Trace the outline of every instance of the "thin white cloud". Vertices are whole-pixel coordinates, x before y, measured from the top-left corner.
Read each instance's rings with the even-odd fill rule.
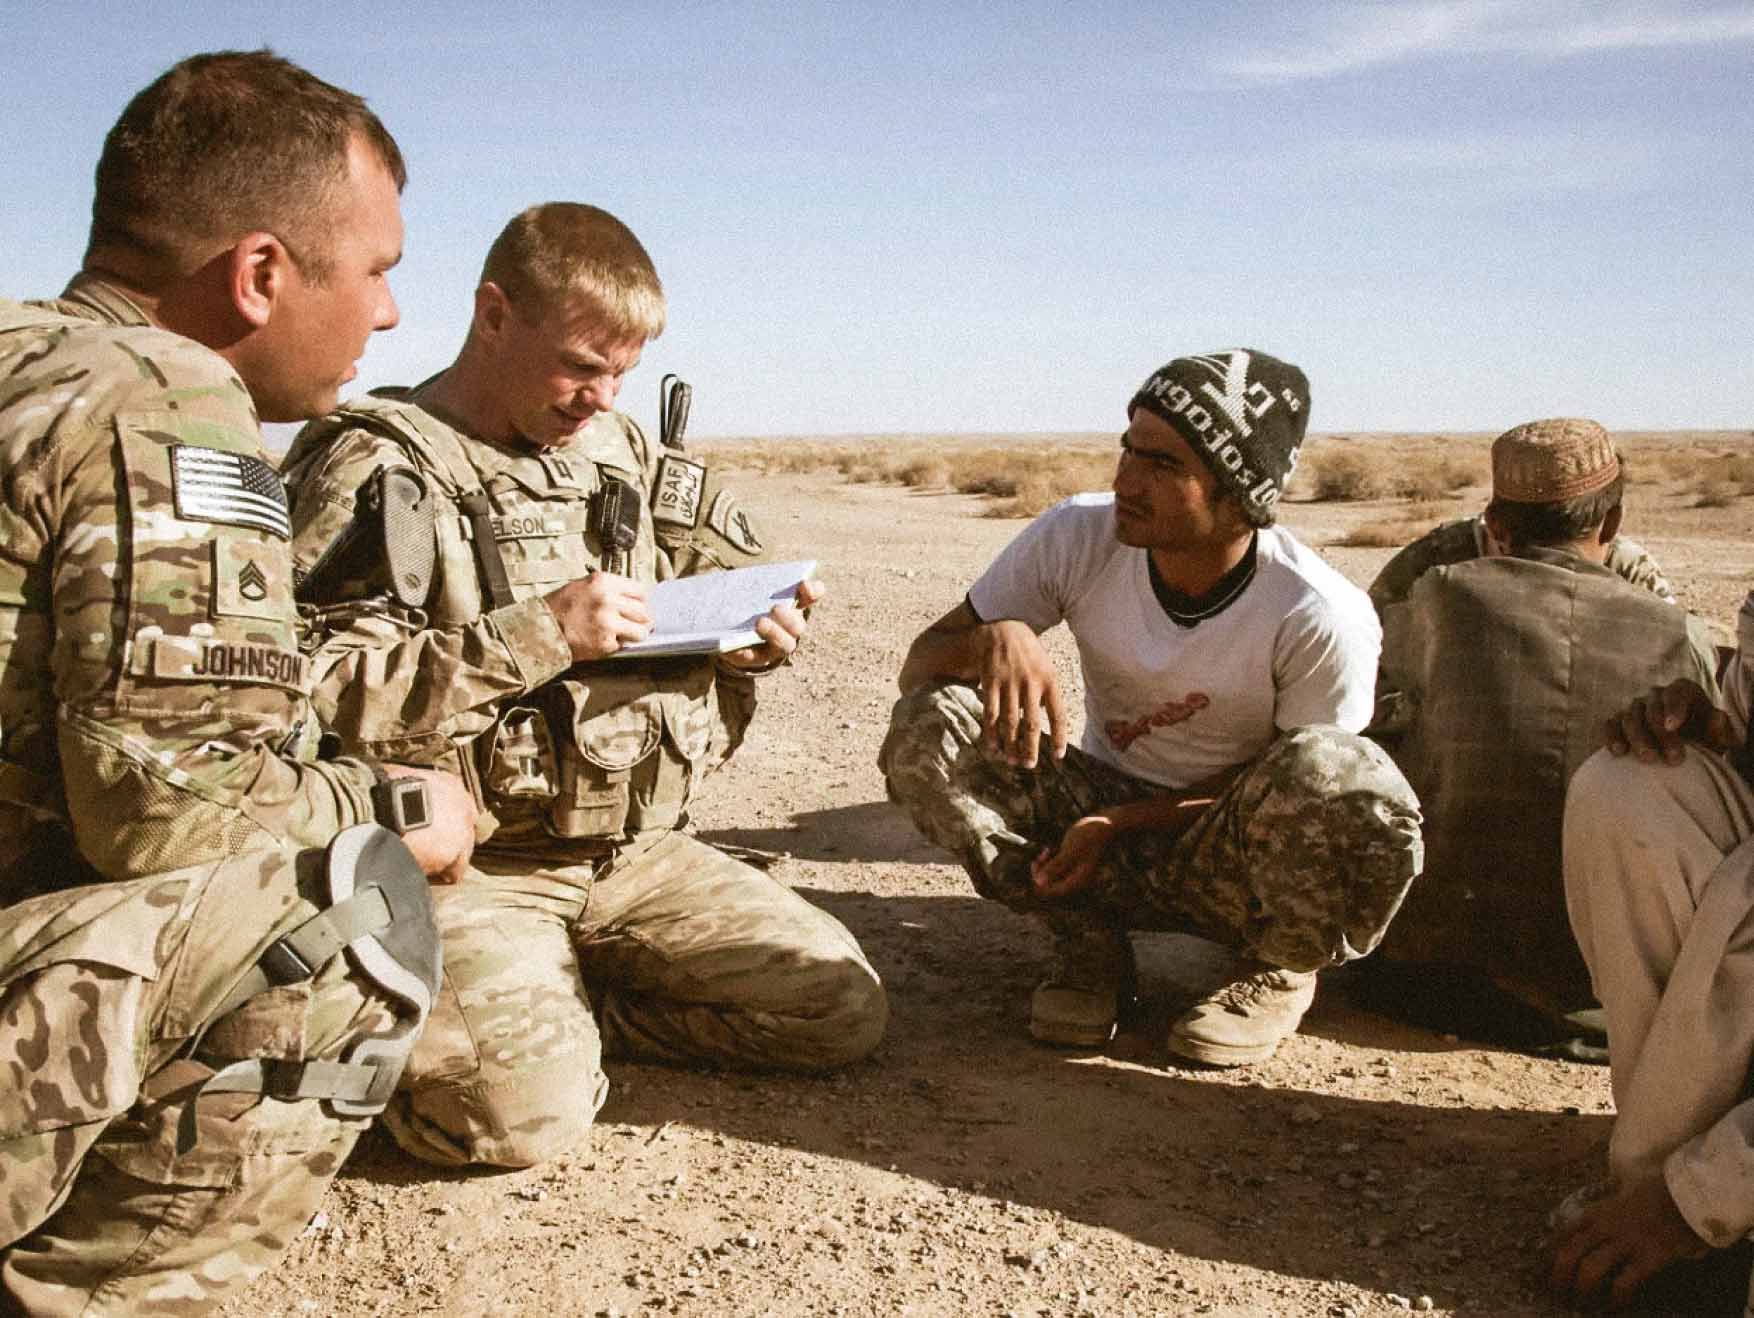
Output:
[[[1303,44],[1244,51],[1233,50],[1216,61],[1220,72],[1252,81],[1293,81],[1334,77],[1367,68],[1449,53],[1504,53],[1540,58],[1558,58],[1591,52],[1721,44],[1754,40],[1754,5],[1742,4],[1701,11],[1691,6],[1580,0],[1420,0],[1415,3],[1345,3],[1317,11],[1303,26]]]

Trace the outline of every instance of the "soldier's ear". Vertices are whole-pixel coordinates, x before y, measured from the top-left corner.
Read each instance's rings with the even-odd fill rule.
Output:
[[[1610,545],[1617,536],[1623,521],[1623,504],[1616,504],[1607,513],[1598,532],[1598,543],[1605,545]]]
[[[291,251],[274,234],[264,231],[253,231],[240,237],[229,250],[227,266],[227,288],[234,310],[251,326],[259,329],[268,323],[293,271]]]
[[[494,341],[502,335],[509,320],[515,313],[508,297],[500,286],[492,281],[484,281],[475,289],[474,306],[474,331],[485,340]]]

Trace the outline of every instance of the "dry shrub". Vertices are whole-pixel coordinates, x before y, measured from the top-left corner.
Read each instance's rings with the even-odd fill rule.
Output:
[[[1426,528],[1424,523],[1402,518],[1367,521],[1354,527],[1329,542],[1335,546],[1372,548],[1402,547],[1418,538]]]
[[[1710,478],[1700,478],[1695,484],[1692,506],[1699,508],[1718,508],[1730,506],[1745,492],[1733,481]]]
[[[896,478],[901,484],[910,488],[941,487],[951,484],[951,465],[941,454],[908,458],[900,462],[896,471]]]
[[[1414,450],[1386,441],[1316,450],[1300,464],[1289,495],[1295,500],[1357,502],[1391,499],[1435,500],[1468,488],[1481,478],[1474,463],[1463,456],[1429,448]]]
[[[1299,465],[1299,495],[1313,502],[1374,500],[1388,496],[1390,485],[1390,468],[1385,455],[1354,447],[1314,452]]]

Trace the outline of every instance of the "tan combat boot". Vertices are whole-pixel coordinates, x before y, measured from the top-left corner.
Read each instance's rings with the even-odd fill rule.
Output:
[[[1031,1003],[1030,1034],[1039,1041],[1061,1047],[1102,1047],[1114,1037],[1120,1013],[1131,1003],[1137,976],[1132,946],[1124,931],[1074,912],[1041,913],[1054,930],[1058,964],[1054,973],[1035,988]]]
[[[1272,1056],[1283,1039],[1293,1033],[1315,997],[1316,972],[1293,972],[1252,960],[1238,960],[1228,981],[1203,999],[1171,1025],[1168,1046],[1177,1055],[1214,1066],[1236,1066],[1262,1061]]]

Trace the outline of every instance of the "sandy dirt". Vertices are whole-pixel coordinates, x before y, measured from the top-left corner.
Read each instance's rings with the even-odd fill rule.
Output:
[[[589,1144],[541,1168],[510,1174],[444,1174],[412,1163],[378,1132],[366,1136],[301,1239],[277,1268],[225,1311],[231,1315],[1050,1314],[1370,1315],[1414,1311],[1512,1316],[1557,1313],[1542,1292],[1544,1217],[1554,1202],[1596,1171],[1612,1117],[1606,1069],[1523,1056],[1401,1026],[1353,1005],[1343,984],[1326,983],[1302,1029],[1268,1064],[1234,1072],[1178,1066],[1163,1046],[1166,1027],[1223,962],[1192,939],[1140,938],[1144,1001],[1115,1044],[1093,1056],[1042,1049],[1024,1032],[1029,992],[1046,967],[1048,946],[1032,924],[987,901],[887,803],[874,763],[907,641],[953,602],[1021,523],[983,518],[978,498],[843,483],[827,474],[745,477],[738,482],[785,557],[816,557],[831,588],[799,665],[767,682],[762,713],[739,759],[709,782],[693,824],[701,838],[774,854],[773,874],[838,915],[858,936],[888,985],[892,1014],[887,1039],[869,1062],[820,1080],[612,1065],[613,1093]],[[1629,529],[1655,552],[1690,605],[1726,629],[1754,572],[1754,499],[1698,511],[1681,494],[1645,496]],[[1391,552],[1330,547],[1347,527],[1394,512],[1383,505],[1288,505],[1284,522],[1362,584]],[[1063,635],[1055,655],[1076,685]]]

